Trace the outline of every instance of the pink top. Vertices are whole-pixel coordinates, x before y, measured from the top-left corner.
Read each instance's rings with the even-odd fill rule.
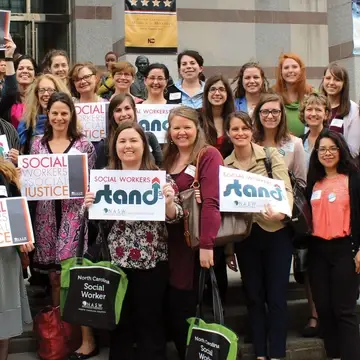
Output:
[[[316,183],[313,189],[311,201],[313,220],[313,235],[328,240],[344,237],[350,235],[350,200],[349,193],[348,176],[341,174],[331,179],[326,178],[321,181]]]
[[[22,119],[24,111],[24,104],[22,103],[15,103],[17,104],[13,104],[11,108],[11,115],[10,113],[11,118],[11,122],[13,126],[14,126],[16,130],[18,126],[21,119]]]

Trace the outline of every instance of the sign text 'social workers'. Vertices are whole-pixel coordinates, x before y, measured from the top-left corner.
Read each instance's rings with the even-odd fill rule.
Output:
[[[162,194],[162,188],[166,180],[166,173],[163,171],[145,171],[139,170],[135,171],[113,170],[90,170],[90,191],[95,193],[95,201],[89,210],[89,219],[135,220],[165,221],[165,200]]]
[[[21,168],[21,187],[22,195],[29,200],[48,200],[59,199],[80,198],[84,197],[87,190],[88,182],[88,163],[87,154],[82,154],[58,154],[36,155],[29,155],[19,156],[19,168]]]
[[[282,180],[272,179],[240,170],[221,166],[219,174],[220,186],[220,211],[227,212],[248,212],[257,213],[264,210],[265,205],[270,204],[274,210],[287,215],[291,217],[291,212],[287,196],[284,182]]]
[[[166,132],[168,128],[168,116],[171,110],[180,105],[175,105],[143,104],[139,104],[136,106],[137,112],[137,116],[139,125],[146,131],[150,131],[154,133],[158,140],[160,144],[166,142]]]

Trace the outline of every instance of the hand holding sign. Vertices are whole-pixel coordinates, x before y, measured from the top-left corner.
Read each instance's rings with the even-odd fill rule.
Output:
[[[16,49],[16,45],[13,41],[11,36],[9,33],[9,36],[6,36],[4,37],[5,41],[5,57],[7,57],[12,58],[14,54]]]
[[[265,220],[270,221],[280,221],[284,220],[285,216],[285,215],[279,212],[274,211],[274,210],[270,204],[266,204],[268,205],[265,205],[265,210],[261,212]]]
[[[93,204],[95,200],[95,193],[93,192],[87,192],[84,199],[84,204],[86,208],[88,208],[93,205]]]

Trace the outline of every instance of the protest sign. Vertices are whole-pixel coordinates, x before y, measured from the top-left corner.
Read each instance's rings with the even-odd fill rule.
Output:
[[[167,104],[163,105],[155,104],[157,105],[149,104],[136,104],[137,113],[137,117],[139,125],[146,131],[150,131],[154,133],[158,140],[160,144],[166,142],[166,132],[168,128],[168,116],[171,110],[180,105],[171,105]]]
[[[9,147],[6,135],[0,135],[0,156],[1,156],[7,159],[7,156],[9,151]]]
[[[264,210],[265,205],[270,204],[275,211],[285,214],[291,217],[291,212],[285,187],[284,181],[270,178],[244,171],[220,166],[219,177],[220,185],[220,211],[225,212],[239,212],[258,213]]]
[[[12,198],[0,198],[0,247],[16,246],[28,243],[34,243],[34,238],[31,220],[28,207],[27,200],[23,197],[16,197]]]
[[[21,193],[29,200],[51,200],[75,198],[83,198],[87,190],[88,180],[88,161],[87,154],[53,154],[27,155],[19,156],[19,168],[21,168]]]
[[[89,219],[130,220],[165,221],[165,200],[162,193],[162,188],[166,181],[166,175],[165,171],[146,171],[140,170],[136,171],[114,170],[90,170],[90,191],[95,193],[95,202],[89,209]]]
[[[11,12],[9,11],[4,10],[0,10],[0,50],[5,50],[5,37],[9,37],[10,21]]]
[[[92,142],[99,142],[101,139],[106,138],[106,131],[109,102],[97,102],[95,103],[76,103],[75,107],[78,118],[82,126],[82,130],[85,136]]]

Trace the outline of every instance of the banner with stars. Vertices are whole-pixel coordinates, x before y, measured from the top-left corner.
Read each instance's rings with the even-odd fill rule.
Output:
[[[178,44],[177,16],[176,9],[176,0],[125,0],[125,45],[127,53],[139,53],[143,52],[150,53],[176,53]]]

